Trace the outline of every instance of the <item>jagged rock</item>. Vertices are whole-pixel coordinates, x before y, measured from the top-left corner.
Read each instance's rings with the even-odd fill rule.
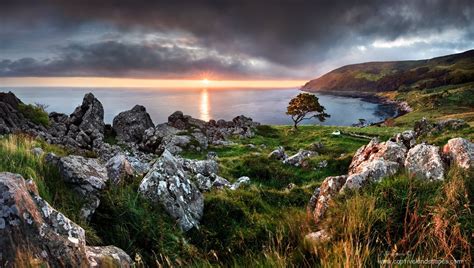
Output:
[[[283,163],[295,166],[301,166],[305,160],[313,156],[316,156],[317,154],[316,152],[305,150],[299,150],[299,152],[283,160]]]
[[[69,120],[70,123],[76,126],[88,135],[91,135],[91,139],[99,138],[98,134],[99,135],[104,133],[105,126],[104,119],[104,110],[102,105],[100,101],[91,93],[87,93],[84,97],[81,105],[76,108],[74,112],[70,115]]]
[[[404,146],[398,143],[390,141],[380,143],[377,139],[372,139],[367,145],[363,146],[357,150],[355,154],[349,167],[349,175],[354,174],[360,173],[366,168],[367,164],[375,160],[383,159],[389,162],[394,162],[399,164],[399,167],[402,167],[404,162],[407,150]]]
[[[466,139],[460,138],[454,138],[449,140],[443,148],[443,154],[447,155],[452,162],[456,165],[464,169],[468,170],[474,168],[474,144]]]
[[[415,131],[411,130],[396,134],[391,140],[400,144],[402,144],[408,149],[412,148],[415,144],[416,146],[416,136]]]
[[[165,150],[142,181],[139,187],[139,192],[151,201],[161,203],[169,214],[178,221],[179,225],[185,232],[194,227],[198,227],[199,221],[203,213],[204,203],[202,195],[185,171],[181,161],[166,150]]]
[[[20,104],[24,104],[11,92],[6,93],[0,93],[0,134],[7,134],[20,131],[29,133],[37,135],[39,131],[45,131],[45,128],[43,126],[37,125],[32,122],[23,115],[19,110]]]
[[[439,151],[439,147],[431,145],[420,144],[415,146],[409,150],[405,162],[405,166],[410,173],[420,178],[431,180],[444,180],[444,166]]]
[[[346,174],[341,176],[335,176],[327,177],[323,182],[320,187],[316,189],[311,198],[309,203],[308,208],[313,214],[313,218],[317,224],[319,223],[326,211],[328,207],[330,200],[336,195],[337,195],[346,182],[347,178]]]
[[[45,159],[45,162],[49,164],[54,166],[58,166],[60,158],[60,156],[59,158],[56,154],[49,152],[51,153],[47,153],[44,159]]]
[[[74,190],[80,194],[84,199],[86,203],[81,210],[81,216],[85,219],[90,219],[91,215],[95,212],[95,209],[99,206],[100,202],[99,196],[101,191],[105,189],[107,180],[108,180],[106,168],[98,163],[97,159],[87,158],[80,156],[69,155],[71,156],[63,157],[60,159],[58,164],[61,176],[66,182],[72,186]]]
[[[345,191],[347,189],[358,189],[372,182],[378,182],[382,179],[391,176],[395,175],[400,169],[400,164],[396,162],[391,161],[380,158],[369,162],[363,162],[358,168],[358,173],[354,173],[349,175],[341,191]]]
[[[183,130],[187,128],[187,124],[190,117],[191,116],[186,116],[180,111],[176,111],[168,117],[168,124],[173,127],[178,129]]]
[[[250,178],[246,176],[242,176],[244,177],[241,177],[234,183],[230,186],[230,190],[237,190],[241,185],[246,184],[250,184]]]
[[[124,154],[119,154],[115,156],[109,159],[109,160],[106,164],[107,173],[109,178],[113,184],[119,184],[123,181],[133,176],[134,175],[134,171],[132,167],[132,166]]]
[[[159,124],[154,128],[150,128],[145,130],[141,147],[144,151],[156,153],[160,153],[161,148],[159,148],[164,138],[167,137],[167,140],[171,140],[175,136],[184,132],[167,124]]]
[[[416,122],[415,121],[414,130],[415,132],[417,137],[419,136],[438,133],[447,130],[456,130],[464,128],[469,126],[464,120],[460,119],[449,119],[441,121],[434,123],[429,122],[426,118],[422,118],[422,119]]]
[[[286,155],[284,147],[280,146],[278,147],[268,155],[268,158],[279,160],[284,160],[288,158],[287,153]]]
[[[89,267],[115,267],[126,268],[135,267],[132,260],[128,254],[127,254],[121,249],[114,246],[105,246],[97,247],[88,246],[86,249],[86,255],[89,261]]]
[[[149,114],[146,112],[146,108],[140,105],[136,105],[130,110],[119,113],[113,120],[113,128],[117,135],[118,140],[125,142],[141,143],[145,130],[155,127]]]
[[[37,188],[33,181],[25,181],[19,174],[5,173],[0,173],[0,259],[0,266],[11,267],[28,267],[34,264],[40,267],[88,267],[94,264],[89,259],[91,250],[95,252],[101,252],[101,259],[115,259],[115,255],[120,252],[120,257],[124,262],[122,267],[130,267],[133,263],[130,258],[120,249],[110,247],[97,247],[91,248],[86,246],[85,231],[78,225],[53,208],[38,195]]]

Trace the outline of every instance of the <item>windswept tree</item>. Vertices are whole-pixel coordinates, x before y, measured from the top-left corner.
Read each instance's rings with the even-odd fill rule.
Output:
[[[298,124],[302,121],[313,118],[317,118],[317,119],[322,122],[327,118],[331,116],[323,111],[326,109],[319,103],[319,99],[315,95],[307,93],[301,93],[291,100],[287,108],[287,115],[290,115],[294,123],[294,129],[297,129]]]

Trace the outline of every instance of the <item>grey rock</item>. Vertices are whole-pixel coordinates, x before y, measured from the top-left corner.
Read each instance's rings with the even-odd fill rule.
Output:
[[[474,144],[468,140],[461,138],[454,138],[449,140],[443,148],[443,152],[455,165],[467,170],[474,169]]]
[[[409,173],[414,175],[419,178],[431,180],[443,180],[445,171],[443,162],[439,151],[439,147],[432,145],[420,144],[415,146],[409,150],[405,161],[405,165]]]
[[[201,193],[186,173],[180,160],[174,156],[169,152],[166,149],[142,181],[139,187],[139,192],[151,201],[161,203],[169,214],[176,220],[183,231],[187,231],[194,227],[198,227],[200,218],[202,217],[204,205],[203,197]]]
[[[283,163],[295,166],[301,166],[305,160],[306,160],[313,156],[316,156],[317,154],[316,152],[305,150],[299,150],[299,152],[283,160]]]
[[[115,260],[117,253],[122,261],[123,267],[127,267],[125,260],[132,266],[131,258],[118,248],[104,247],[88,247],[86,243],[85,230],[51,206],[38,195],[36,186],[33,181],[27,181],[17,174],[7,173],[0,173],[0,197],[1,203],[0,224],[0,235],[1,263],[14,267],[26,267],[31,266],[32,262],[41,266],[50,267],[94,267],[97,259],[89,253],[96,253],[101,252],[101,259]]]
[[[381,159],[385,160],[389,162],[393,162],[398,163],[399,167],[403,167],[404,162],[407,150],[404,145],[395,142],[389,141],[380,143],[377,139],[373,139],[366,145],[359,148],[355,154],[349,167],[349,175],[354,174],[361,173],[365,168],[367,164],[375,160]]]
[[[345,184],[341,190],[342,191],[349,189],[358,189],[369,184],[373,182],[380,182],[384,178],[395,175],[400,169],[400,165],[399,163],[379,158],[369,162],[362,163],[359,167],[358,173],[353,173],[349,175],[347,179]]]
[[[242,176],[244,177],[241,177],[234,183],[230,186],[230,190],[236,190],[242,186],[242,185],[246,185],[250,184],[250,178],[246,176]]]
[[[327,177],[323,182],[320,187],[315,190],[309,202],[308,209],[312,214],[316,224],[320,222],[328,208],[330,200],[339,193],[343,186],[346,182],[348,176],[342,175],[344,176],[335,176]]]
[[[415,131],[411,130],[410,130],[400,133],[396,134],[391,140],[398,143],[402,144],[408,149],[409,149],[416,145],[416,135]]]
[[[129,142],[140,143],[146,130],[154,127],[154,125],[149,114],[147,112],[145,107],[140,105],[136,105],[130,110],[119,113],[113,120],[113,128],[117,135],[117,139],[124,142]]]
[[[66,182],[72,186],[74,190],[80,194],[84,199],[86,203],[81,210],[81,216],[85,219],[89,219],[99,205],[100,203],[100,192],[105,189],[108,178],[106,168],[100,164],[96,159],[86,158],[79,156],[69,155],[71,156],[64,157],[60,159],[58,164],[61,176]]]
[[[219,176],[218,177],[217,175],[212,184],[212,188],[213,187],[218,189],[229,188],[231,187],[231,183],[226,179]]]
[[[106,163],[106,167],[109,180],[114,184],[119,184],[124,181],[130,178],[134,175],[134,171],[132,166],[125,155],[121,154],[119,154],[115,156],[109,159],[110,160]]]
[[[36,148],[31,149],[31,153],[37,157],[39,157],[43,155],[44,153],[43,149],[38,147],[34,147]]]
[[[210,177],[206,176],[203,175],[198,173],[195,177],[195,181],[198,188],[202,191],[208,191],[210,190],[212,186],[212,182]]]
[[[99,247],[87,246],[86,249],[86,255],[89,261],[89,267],[115,267],[126,268],[135,267],[133,262],[129,255],[125,253],[122,249],[114,246],[103,246]]]

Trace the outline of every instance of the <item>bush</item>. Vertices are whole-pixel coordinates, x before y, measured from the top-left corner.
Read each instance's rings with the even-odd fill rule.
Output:
[[[44,106],[42,105],[36,105],[26,104],[20,103],[18,107],[19,111],[28,119],[32,121],[33,123],[45,126],[46,127],[50,125],[48,113],[45,110]]]

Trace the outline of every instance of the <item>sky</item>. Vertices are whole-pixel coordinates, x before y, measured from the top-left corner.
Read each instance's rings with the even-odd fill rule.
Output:
[[[303,83],[342,65],[371,61],[422,59],[460,52],[474,48],[474,0],[408,0],[392,1],[362,0],[358,1],[338,0],[325,1],[273,0],[143,1],[45,0],[41,1],[1,0],[0,5],[0,83],[5,85],[70,84],[85,83],[85,77],[89,84],[136,82],[153,84],[165,81],[191,81],[207,79],[211,81],[252,81],[257,84],[266,81],[282,85]]]

